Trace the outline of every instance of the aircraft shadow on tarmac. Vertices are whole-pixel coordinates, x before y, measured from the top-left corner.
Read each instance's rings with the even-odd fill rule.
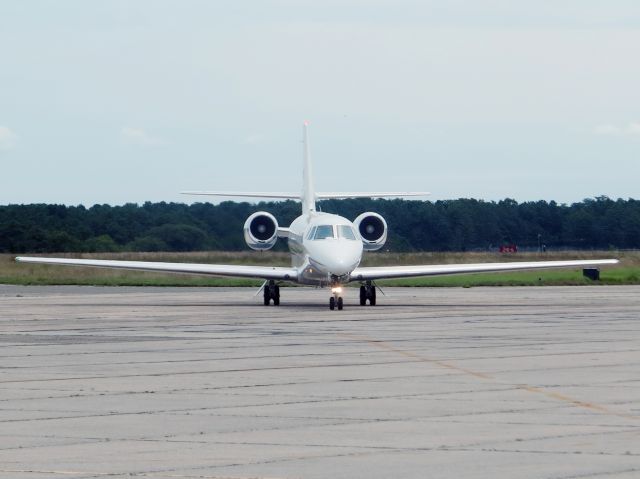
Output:
[[[288,310],[294,308],[302,308],[310,310],[326,309],[324,303],[311,301],[281,302],[279,306],[265,306],[261,303],[248,301],[244,302],[195,302],[153,303],[149,304],[131,303],[116,303],[106,301],[104,302],[83,303],[83,306],[94,307],[141,308],[155,308],[159,307],[176,308],[239,308],[256,309],[268,311]],[[494,308],[517,308],[530,309],[532,304],[520,303],[469,303],[447,302],[399,302],[379,303],[375,306],[360,306],[354,301],[353,305],[346,301],[344,312],[350,311],[371,312],[379,309],[390,310],[401,308],[442,308],[471,309]],[[545,303],[535,305],[542,307],[566,307],[567,304]],[[74,303],[62,304],[62,306],[78,306]]]

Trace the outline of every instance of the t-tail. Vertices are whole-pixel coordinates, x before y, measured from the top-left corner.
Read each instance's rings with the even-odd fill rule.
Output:
[[[303,179],[302,190],[300,193],[278,192],[249,192],[237,191],[233,192],[213,191],[186,191],[182,194],[224,197],[263,198],[294,200],[301,200],[302,204],[302,214],[307,215],[316,211],[316,201],[326,199],[372,198],[386,198],[393,197],[397,198],[408,197],[420,197],[430,195],[426,192],[409,192],[405,191],[387,192],[346,192],[348,193],[321,192],[317,193],[314,186],[313,175],[308,134],[308,129],[309,121],[303,122]]]
[[[302,204],[302,214],[308,214],[316,211],[316,198],[313,180],[313,176],[308,135],[308,123],[306,120],[303,124],[303,182],[301,198]]]

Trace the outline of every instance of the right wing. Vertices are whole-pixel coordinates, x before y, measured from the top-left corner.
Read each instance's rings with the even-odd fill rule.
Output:
[[[16,257],[16,262],[57,265],[80,266],[148,271],[207,275],[254,278],[295,281],[297,280],[297,270],[289,267],[252,266],[244,265],[219,265],[188,263],[177,263],[134,261],[79,259],[33,257]]]
[[[577,260],[497,263],[457,264],[435,265],[407,266],[363,267],[356,268],[351,274],[351,281],[360,281],[409,277],[443,275],[488,272],[542,269],[557,268],[582,267],[617,264],[618,259],[605,259],[603,260]]]

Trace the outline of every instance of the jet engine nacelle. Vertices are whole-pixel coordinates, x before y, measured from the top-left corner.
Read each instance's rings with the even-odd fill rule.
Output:
[[[269,213],[260,211],[255,213],[248,217],[244,225],[244,237],[246,242],[249,247],[255,250],[269,250],[274,246],[277,240],[278,224],[276,218]]]
[[[385,244],[387,237],[387,223],[381,215],[373,212],[367,212],[360,215],[355,219],[354,223],[362,239],[363,245],[363,249],[366,251],[374,251],[380,249]]]

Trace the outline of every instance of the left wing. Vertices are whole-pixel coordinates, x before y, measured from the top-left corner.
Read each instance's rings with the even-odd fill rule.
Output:
[[[616,264],[620,261],[616,259],[604,259],[602,260],[579,260],[557,261],[521,262],[499,263],[456,264],[438,265],[404,266],[366,267],[356,268],[351,274],[351,281],[357,281],[423,276],[489,272],[543,269],[556,268],[583,267]]]
[[[16,257],[16,262],[76,266],[82,266],[134,270],[191,274],[256,278],[293,281],[297,281],[297,270],[289,267],[252,266],[242,265],[219,265],[188,263],[179,263],[132,261],[106,260],[78,259],[34,257]]]

